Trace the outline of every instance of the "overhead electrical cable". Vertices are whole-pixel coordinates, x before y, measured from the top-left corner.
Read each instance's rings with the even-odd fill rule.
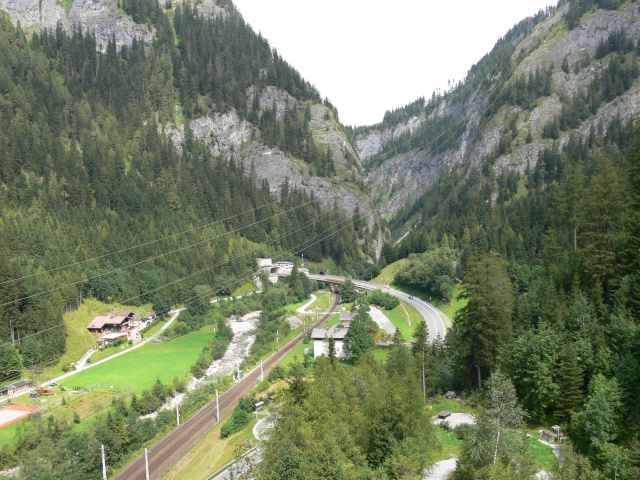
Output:
[[[164,257],[220,238],[237,232],[291,212],[309,204],[315,202],[315,200],[310,200],[289,210],[278,213],[272,216],[241,227],[237,229],[228,231],[182,247],[128,265],[120,267],[89,277],[62,285],[57,287],[16,299],[0,304],[0,307],[9,305],[36,297],[54,292],[66,287],[84,283],[108,275]]]
[[[337,223],[340,228],[318,239],[318,237],[330,230],[326,230],[310,239],[304,241],[289,250],[292,254],[298,253],[354,225],[357,220],[347,219]],[[229,287],[257,274],[261,270],[255,270],[251,269],[248,273],[239,277],[236,277],[235,281],[230,281],[223,285],[223,287]],[[182,303],[183,307],[210,296],[216,291],[213,289],[204,294],[197,295],[190,298],[184,303]],[[22,340],[79,320],[75,319],[56,325],[45,330],[20,338]],[[65,355],[85,350],[82,348],[69,352],[65,352]],[[170,311],[161,316],[167,316],[176,312]],[[1,348],[11,343],[10,341],[0,345]],[[33,370],[33,365],[31,368],[25,369],[22,372]],[[18,378],[22,374],[18,374],[10,378]],[[1,384],[8,380],[0,380]],[[313,240],[312,244],[304,245]],[[141,296],[148,294],[148,292],[140,295]],[[129,299],[120,303],[126,303]],[[291,233],[282,237],[283,239]],[[53,357],[51,361],[56,360]],[[45,363],[41,362],[41,366]]]
[[[153,244],[168,239],[178,237],[185,234],[194,232],[217,224],[222,223],[246,214],[254,213],[265,207],[280,203],[299,194],[298,190],[293,192],[279,200],[277,198],[270,202],[221,219],[176,233],[128,247],[123,249],[100,255],[91,258],[61,266],[37,272],[31,274],[2,281],[0,285],[22,280],[44,274],[49,273],[84,264],[92,261],[97,260],[122,253]]]
[[[178,283],[225,264],[231,261],[245,256],[256,251],[266,245],[277,242],[294,234],[307,227],[315,221],[329,216],[331,212],[327,212],[322,216],[313,218],[298,227],[298,228],[258,246],[235,255],[225,260],[212,265],[175,280],[163,285],[121,301],[120,303],[124,304],[141,297],[154,293],[167,287]],[[22,340],[53,330],[75,320],[70,320],[52,326],[37,332],[24,336],[19,339]],[[4,344],[0,344],[1,348],[13,342],[5,342]]]

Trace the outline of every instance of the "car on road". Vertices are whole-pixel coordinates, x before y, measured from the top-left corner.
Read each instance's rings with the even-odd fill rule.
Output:
[[[57,386],[57,382],[52,382],[48,385],[52,386],[50,387]]]

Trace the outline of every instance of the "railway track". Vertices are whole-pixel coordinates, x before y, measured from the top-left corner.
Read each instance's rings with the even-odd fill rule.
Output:
[[[217,423],[216,414],[216,403],[214,399],[204,406],[187,420],[158,441],[148,450],[149,468],[149,479],[158,479],[171,467],[178,462],[199,439]],[[260,380],[260,368],[253,368],[243,379],[232,386],[219,396],[219,407],[221,419],[235,407],[241,397],[250,393]],[[265,361],[263,363],[263,369],[265,376],[275,366],[296,346],[303,340],[305,334],[314,328],[326,322],[334,312],[339,300],[339,296],[334,294],[334,299],[328,313],[320,318]],[[114,480],[146,480],[146,472],[144,455],[140,455],[119,473]]]

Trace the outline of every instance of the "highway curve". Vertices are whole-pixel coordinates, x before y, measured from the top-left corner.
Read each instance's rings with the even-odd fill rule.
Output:
[[[427,324],[429,332],[429,340],[432,341],[439,335],[443,340],[446,335],[447,328],[451,327],[451,321],[445,314],[434,306],[421,299],[392,288],[375,283],[356,279],[352,279],[355,286],[360,289],[369,290],[380,289],[408,303],[417,309],[419,313],[423,316]],[[309,274],[308,277],[315,280],[339,284],[344,283],[345,277],[340,276]]]
[[[210,429],[216,424],[216,403],[214,398],[187,420],[158,441],[149,450],[149,479],[159,479],[164,472],[180,460],[195,443]],[[223,417],[230,412],[242,396],[249,394],[254,387],[259,383],[260,375],[260,368],[254,368],[239,382],[229,388],[219,396],[219,402],[220,416]],[[265,376],[275,366],[297,345],[302,341],[305,333],[314,328],[326,322],[334,312],[339,301],[339,296],[335,295],[334,300],[327,314],[313,323],[304,331],[263,362],[263,369]],[[138,457],[115,477],[116,480],[146,480],[144,454]]]

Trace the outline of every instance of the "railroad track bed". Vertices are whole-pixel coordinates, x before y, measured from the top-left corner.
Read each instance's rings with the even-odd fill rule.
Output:
[[[194,444],[217,423],[216,412],[216,400],[213,399],[188,419],[154,444],[148,451],[149,469],[149,479],[157,479],[184,456]],[[219,396],[219,409],[221,419],[230,413],[241,397],[250,393],[260,381],[260,368],[257,367],[248,372],[243,379],[234,384]],[[328,321],[335,312],[339,299],[339,295],[335,295],[328,313],[309,325],[306,329],[263,362],[263,371],[265,376],[274,367],[296,346],[302,341],[306,333]],[[114,478],[118,480],[146,480],[146,474],[145,459],[143,454],[135,459]]]

